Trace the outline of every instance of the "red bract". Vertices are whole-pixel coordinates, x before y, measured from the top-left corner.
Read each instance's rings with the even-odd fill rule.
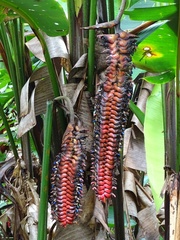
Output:
[[[119,149],[122,145],[124,130],[126,125],[128,113],[128,105],[132,90],[132,82],[131,75],[133,66],[131,60],[131,56],[135,50],[135,42],[136,44],[135,36],[126,32],[122,31],[120,33],[114,34],[103,34],[97,36],[97,45],[99,45],[102,52],[96,53],[98,58],[98,54],[103,54],[107,57],[104,57],[105,64],[104,62],[105,69],[103,74],[97,69],[99,73],[99,82],[97,92],[95,99],[94,118],[94,144],[92,154],[92,186],[95,191],[98,198],[104,202],[111,197],[113,188],[116,188],[116,180],[115,173],[119,165]],[[100,66],[103,72],[103,65],[97,57],[97,62]],[[95,47],[98,51],[98,46]]]
[[[85,164],[85,160],[86,156],[83,141],[85,137],[85,130],[81,127],[77,125],[72,125],[70,122],[63,137],[61,148],[61,152],[57,155],[53,165],[52,171],[51,184],[51,202],[53,214],[54,218],[59,221],[60,224],[65,227],[68,224],[72,224],[78,215],[81,206],[81,202],[83,183],[83,179]]]

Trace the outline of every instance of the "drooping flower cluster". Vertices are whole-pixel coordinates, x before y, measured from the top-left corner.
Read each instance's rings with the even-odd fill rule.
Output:
[[[132,64],[131,57],[135,49],[135,42],[136,44],[135,36],[126,32],[122,31],[120,33],[114,34],[103,34],[97,36],[97,42],[100,46],[101,52],[98,54],[105,54],[106,58],[104,59],[106,68],[103,74],[99,75],[100,80],[95,98],[94,119],[94,144],[92,154],[92,186],[95,191],[98,198],[104,202],[111,197],[113,188],[116,188],[116,181],[115,172],[119,165],[119,150],[122,146],[123,140],[123,136],[127,121],[129,100],[132,92],[132,80],[131,78],[133,65]]]
[[[84,145],[85,129],[77,124],[78,125],[72,125],[70,122],[63,137],[61,148],[61,152],[57,155],[53,165],[52,171],[51,182],[51,202],[53,213],[54,218],[59,221],[60,224],[65,227],[68,224],[72,224],[78,215],[79,211],[81,207],[81,202],[83,183],[86,155]]]

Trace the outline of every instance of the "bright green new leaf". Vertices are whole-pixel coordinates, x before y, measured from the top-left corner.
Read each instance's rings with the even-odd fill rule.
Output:
[[[2,92],[2,89],[5,88],[10,81],[9,75],[6,70],[7,69],[0,69],[0,92]]]
[[[35,21],[36,26],[46,33],[47,35],[52,36],[62,36],[67,35],[68,31],[68,22],[63,9],[59,3],[57,1],[53,0],[30,0],[26,1],[18,0],[1,0],[0,4],[6,7],[11,8],[15,11],[26,20],[30,24],[31,19],[34,23]]]
[[[174,70],[170,70],[168,71],[163,73],[155,76],[151,76],[145,77],[143,79],[153,84],[163,84],[169,82],[173,80],[175,76]]]
[[[132,20],[143,21],[152,21],[165,20],[169,19],[176,13],[177,9],[178,8],[174,5],[170,5],[166,6],[157,7],[149,8],[136,8],[132,10],[134,11],[125,11],[125,14],[129,16]]]
[[[149,179],[157,211],[159,209],[162,203],[163,199],[161,199],[160,194],[163,186],[164,180],[164,168],[163,170],[164,164],[164,134],[163,121],[162,102],[161,89],[161,85],[155,85],[154,89],[153,89],[152,93],[148,99],[146,106],[145,120],[144,125],[145,146],[146,154],[147,168],[147,172]]]
[[[141,42],[138,46],[136,51],[133,56],[133,63],[138,67],[147,71],[152,72],[164,72],[170,69],[175,69],[176,63],[176,59],[177,39],[176,32],[174,31],[169,23],[167,23],[161,26]]]
[[[14,95],[13,91],[8,91],[10,92],[2,93],[0,95],[0,105],[3,106],[7,101],[11,99]]]

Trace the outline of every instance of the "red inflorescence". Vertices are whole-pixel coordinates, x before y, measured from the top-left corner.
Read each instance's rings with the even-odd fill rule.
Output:
[[[116,180],[115,173],[119,165],[119,148],[121,148],[123,140],[123,136],[127,120],[129,99],[130,99],[132,91],[132,82],[131,75],[133,66],[131,60],[131,56],[135,50],[135,42],[136,44],[135,36],[126,32],[122,31],[120,33],[114,34],[98,35],[97,43],[104,47],[103,51],[108,55],[105,60],[107,66],[104,73],[104,78],[103,80],[100,74],[100,81],[95,99],[94,120],[94,144],[92,154],[92,186],[95,191],[98,198],[104,202],[111,197],[113,188],[116,188]]]
[[[63,137],[61,148],[61,152],[57,155],[53,165],[52,171],[51,182],[51,200],[50,198],[54,218],[59,221],[64,228],[67,224],[72,224],[78,215],[81,206],[81,202],[83,183],[83,178],[85,166],[85,162],[86,156],[84,147],[85,129],[77,125],[72,125],[70,122]]]

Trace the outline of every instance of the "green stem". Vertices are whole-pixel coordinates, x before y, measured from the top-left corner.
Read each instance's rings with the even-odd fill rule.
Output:
[[[20,45],[19,43],[21,42],[22,38],[19,37],[20,33],[19,32],[19,24],[17,19],[13,19],[15,20],[9,22],[9,29],[10,29],[12,45],[14,58],[15,65],[16,77],[16,84],[18,91],[18,96],[20,96],[22,87],[23,87],[25,81],[24,76],[23,65],[21,65],[21,63],[22,55],[21,57],[22,49],[20,49]]]
[[[108,0],[108,15],[109,21],[112,21],[114,18],[114,1]],[[112,28],[110,28],[109,31],[111,34],[114,34],[114,29]]]
[[[89,25],[89,17],[90,1],[88,0],[83,0],[83,25],[81,26],[85,27]],[[88,48],[87,43],[88,38],[89,34],[89,31],[85,31],[83,32],[84,36],[84,41],[85,39],[84,44],[84,53],[87,53]]]
[[[5,27],[4,22],[0,24],[2,25],[1,26],[0,37],[3,43],[4,48],[6,53],[9,67],[9,73],[13,86],[15,98],[16,106],[16,108],[19,116],[20,110],[19,94],[17,83],[17,79],[16,75],[15,66],[12,56],[12,52],[11,52],[9,40],[7,36]]]
[[[73,67],[76,62],[76,46],[75,48],[74,43],[79,44],[76,41],[76,18],[75,9],[74,0],[67,0],[68,15],[69,25],[69,41],[70,55],[71,63]]]
[[[177,151],[176,166],[176,171],[179,172],[180,170],[180,4],[178,3],[178,37],[177,55],[176,73],[176,107],[176,147]]]
[[[91,93],[93,93],[94,89],[93,82],[94,84],[94,73],[95,55],[95,31],[93,30],[89,30],[89,37],[88,60],[88,91]],[[97,0],[91,0],[90,9],[90,20],[89,25],[91,26],[95,24],[96,20],[96,12]]]
[[[11,147],[13,151],[14,156],[16,160],[19,158],[15,143],[13,138],[12,133],[10,128],[6,117],[3,110],[3,107],[0,103],[0,115],[3,121],[3,123],[7,132],[8,136],[11,146]]]
[[[38,240],[46,240],[47,238],[47,223],[48,203],[49,184],[49,180],[50,156],[51,137],[52,133],[52,124],[53,106],[52,102],[47,102],[46,113],[44,121],[44,143],[43,156],[42,171],[41,186],[40,197],[39,212],[38,231]]]
[[[142,125],[144,126],[144,122],[145,114],[137,107],[138,106],[134,104],[132,100],[130,100],[129,105],[129,107],[131,110],[136,116],[139,120]]]
[[[18,8],[16,4],[2,0],[1,1],[1,5],[5,7],[13,9],[16,12],[29,24],[39,39],[43,49],[44,54],[48,69],[54,94],[55,98],[56,97],[60,95],[59,90],[58,79],[52,62],[49,53],[48,48],[44,39],[42,33],[36,24],[37,23],[24,12],[20,9]],[[62,125],[61,126],[64,131],[66,127],[64,114],[62,110],[61,109],[59,114],[60,116],[63,120],[61,121]],[[18,97],[17,101],[19,102],[19,98]],[[16,96],[15,97],[16,99]],[[19,111],[18,112],[19,114]]]

